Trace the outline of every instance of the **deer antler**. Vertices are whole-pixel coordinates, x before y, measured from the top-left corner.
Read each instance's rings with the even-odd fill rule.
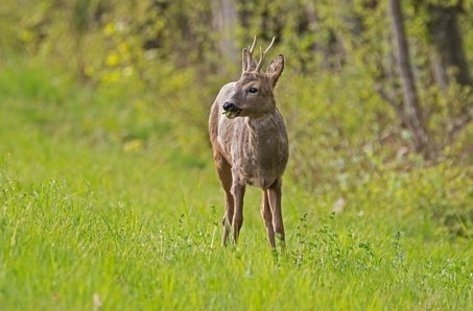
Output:
[[[275,39],[275,37],[273,37],[271,42],[264,52],[262,52],[262,49],[260,45],[260,58],[259,62],[258,62],[255,70],[256,72],[260,71],[264,61],[267,55],[267,54],[271,48],[274,43]]]
[[[257,36],[255,34],[253,42],[250,48],[249,47],[249,52],[251,55],[254,51],[254,49],[256,45],[257,40]]]

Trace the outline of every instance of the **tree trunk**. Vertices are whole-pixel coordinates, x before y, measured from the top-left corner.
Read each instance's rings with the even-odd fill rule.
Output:
[[[237,13],[234,1],[230,0],[213,0],[212,3],[213,27],[218,34],[217,43],[220,53],[230,61],[234,62],[238,59],[237,42],[234,31],[237,25]]]
[[[460,1],[454,5],[439,5],[429,4],[427,8],[429,13],[429,20],[427,26],[431,42],[434,48],[433,63],[434,78],[441,88],[445,88],[453,81],[463,86],[472,87],[473,83],[470,73],[464,48],[462,35],[459,28],[458,21],[458,17],[463,13],[462,2]],[[448,138],[446,143],[451,143],[456,135],[470,123],[473,118],[473,110],[472,105],[473,97],[473,93],[469,92],[468,96],[462,103],[460,115],[452,120],[447,133]]]
[[[457,6],[443,6],[430,4],[428,7],[429,15],[429,21],[427,25],[430,38],[435,49],[436,56],[435,69],[437,81],[441,87],[446,87],[449,81],[448,70],[453,68],[452,77],[457,83],[466,86],[471,86],[472,82],[464,50],[462,37],[458,25],[458,16],[461,12],[461,8]]]
[[[412,69],[410,63],[409,47],[407,41],[403,21],[403,17],[401,7],[399,0],[389,0],[389,11],[391,16],[393,33],[395,41],[397,64],[400,72],[404,93],[404,100],[402,108],[402,118],[401,122],[404,123],[412,135],[414,148],[416,152],[421,153],[425,158],[429,158],[433,157],[433,148],[431,140],[423,122],[423,117]]]

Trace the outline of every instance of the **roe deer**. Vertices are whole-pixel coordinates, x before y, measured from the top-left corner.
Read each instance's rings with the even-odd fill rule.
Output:
[[[282,176],[288,160],[288,141],[285,124],[282,116],[276,106],[273,90],[284,68],[284,55],[279,55],[270,64],[265,73],[261,70],[267,54],[274,42],[274,37],[266,50],[262,52],[260,46],[260,58],[257,63],[253,58],[253,53],[256,43],[255,36],[252,47],[242,49],[242,73],[239,81],[227,83],[219,92],[212,106],[209,121],[209,132],[216,169],[225,193],[226,205],[226,211],[222,221],[224,229],[223,238],[223,245],[227,244],[228,236],[232,231],[234,243],[237,242],[243,219],[243,198],[247,184],[257,186],[263,190],[261,206],[261,213],[267,232],[269,243],[272,248],[276,248],[275,233],[284,249],[285,243],[285,236],[281,208],[281,198]]]

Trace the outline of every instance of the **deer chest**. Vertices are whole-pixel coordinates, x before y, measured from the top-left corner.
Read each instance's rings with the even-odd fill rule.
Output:
[[[258,139],[251,139],[251,136],[241,144],[240,148],[234,149],[233,160],[234,172],[238,173],[238,179],[245,183],[254,185],[261,188],[268,188],[276,179],[282,175],[286,166],[288,157],[287,138],[274,135],[266,137],[258,137]]]

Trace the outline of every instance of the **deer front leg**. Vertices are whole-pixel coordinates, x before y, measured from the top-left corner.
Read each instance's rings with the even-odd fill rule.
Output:
[[[272,222],[272,214],[268,198],[268,194],[267,190],[263,190],[263,195],[261,205],[261,214],[267,231],[268,239],[269,243],[272,248],[276,248],[274,230]]]
[[[228,237],[231,231],[232,226],[232,222],[234,215],[234,200],[232,195],[229,191],[225,190],[225,206],[226,210],[222,220],[223,230],[223,238],[222,242],[225,247],[227,244]]]
[[[238,240],[239,234],[243,221],[243,200],[245,192],[245,185],[239,184],[234,182],[232,189],[232,193],[234,201],[234,211],[232,224],[233,232],[233,236],[235,244],[236,244]]]
[[[223,237],[222,241],[223,245],[227,244],[228,237],[231,231],[234,212],[234,201],[233,196],[231,192],[232,182],[232,176],[231,167],[229,164],[220,154],[217,153],[214,155],[216,167],[219,178],[225,193],[225,213],[222,220],[223,230]]]
[[[267,191],[268,199],[272,214],[272,225],[278,239],[281,243],[281,247],[285,250],[285,236],[283,220],[282,215],[281,205],[282,191],[282,182],[279,177],[270,187]]]

